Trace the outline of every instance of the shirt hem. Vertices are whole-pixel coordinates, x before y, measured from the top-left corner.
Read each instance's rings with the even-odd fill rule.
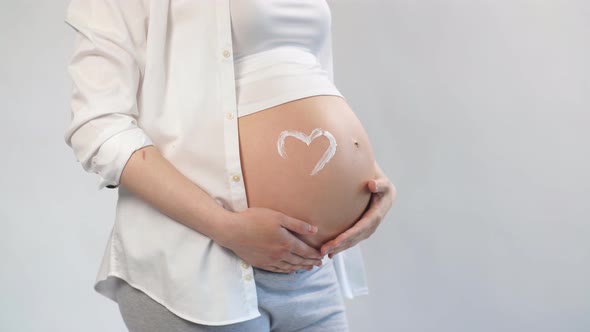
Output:
[[[367,287],[363,288],[355,289],[356,290],[352,291],[352,297],[350,297],[350,299],[354,299],[356,297],[365,295],[369,295],[369,289]]]
[[[123,280],[133,287],[143,292],[155,301],[162,305],[171,312],[181,318],[197,324],[213,326],[233,324],[250,320],[262,316],[258,311],[252,315],[240,318],[228,320],[214,322],[197,319],[172,307],[172,306],[153,294],[142,286],[130,281],[126,278],[120,275],[110,272],[105,277],[96,281],[94,285],[94,290],[98,293],[112,300],[116,303],[118,303],[113,288],[107,289],[101,287],[101,284],[108,281],[109,277],[117,278],[122,280],[114,281],[116,284],[115,290]]]
[[[307,90],[300,92],[283,95],[267,100],[261,102],[238,105],[238,117],[246,116],[260,111],[292,101],[303,98],[321,95],[331,95],[340,97],[345,99],[343,95],[336,89],[314,89],[310,90]]]

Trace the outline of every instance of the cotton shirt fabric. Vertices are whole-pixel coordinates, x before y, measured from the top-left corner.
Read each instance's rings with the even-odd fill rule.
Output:
[[[64,137],[85,171],[98,175],[98,189],[116,188],[118,192],[115,219],[94,286],[97,292],[116,302],[115,292],[122,278],[182,318],[199,324],[223,325],[246,321],[260,316],[253,268],[228,249],[221,246],[208,237],[172,219],[119,185],[122,170],[133,152],[152,144],[183,174],[228,211],[239,212],[248,208],[240,161],[229,0],[203,1],[143,0],[71,0],[67,8],[65,22],[75,30],[75,43],[67,69],[73,81],[71,100],[71,122]],[[333,256],[340,292],[349,299],[368,293],[365,271],[360,244]],[[333,83],[332,45],[330,35],[319,52],[318,59]]]
[[[317,54],[322,48],[330,31],[331,15],[329,6],[325,1],[311,0],[239,0],[230,2],[233,57],[238,117],[246,116],[290,101],[316,95],[333,95],[345,98],[329,79],[327,71],[322,67],[317,58]]]

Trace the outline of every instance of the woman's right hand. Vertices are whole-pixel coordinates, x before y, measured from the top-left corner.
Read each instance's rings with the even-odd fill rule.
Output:
[[[246,262],[252,266],[275,272],[291,273],[298,269],[312,268],[314,264],[320,266],[322,257],[320,251],[310,246],[291,233],[291,231],[306,235],[317,233],[317,227],[303,221],[271,209],[258,207],[251,207],[239,212],[230,212],[223,217],[227,228],[221,236],[216,239],[219,244],[231,250]]]

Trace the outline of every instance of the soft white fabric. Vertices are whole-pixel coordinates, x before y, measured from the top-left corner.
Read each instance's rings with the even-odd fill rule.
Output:
[[[231,19],[238,115],[240,117],[293,100],[316,95],[336,95],[344,98],[328,77],[328,73],[319,62],[317,56],[327,39],[331,25],[331,15],[329,7],[325,1],[309,0],[233,0],[231,4]]]
[[[230,250],[219,245],[204,235],[168,217],[119,185],[120,174],[133,151],[152,144],[182,173],[228,210],[236,212],[247,209],[246,193],[242,179],[238,135],[236,94],[229,0],[202,1],[138,0],[70,0],[65,20],[75,31],[75,42],[68,67],[73,83],[71,105],[72,119],[64,137],[85,170],[99,175],[99,188],[119,188],[114,223],[94,285],[95,291],[115,301],[115,291],[121,278],[141,290],[179,316],[193,322],[208,325],[224,325],[248,320],[259,316],[253,268],[245,263]],[[341,291],[348,298],[368,293],[360,245],[333,256]],[[320,65],[333,83],[331,40],[329,33],[317,53]]]

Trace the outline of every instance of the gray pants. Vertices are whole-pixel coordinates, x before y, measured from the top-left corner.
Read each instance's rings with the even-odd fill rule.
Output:
[[[314,266],[313,270],[299,270],[294,274],[277,273],[253,267],[257,290],[259,309],[262,316],[246,321],[227,325],[213,326],[197,324],[181,318],[169,311],[162,305],[151,298],[141,291],[123,282],[116,294],[120,311],[125,324],[130,332],[191,332],[206,331],[229,332],[233,331],[248,332],[271,332],[304,331],[311,332],[316,331],[327,332],[331,331],[344,332],[348,331],[348,324],[343,300],[340,291],[332,260],[328,259],[321,267]]]

